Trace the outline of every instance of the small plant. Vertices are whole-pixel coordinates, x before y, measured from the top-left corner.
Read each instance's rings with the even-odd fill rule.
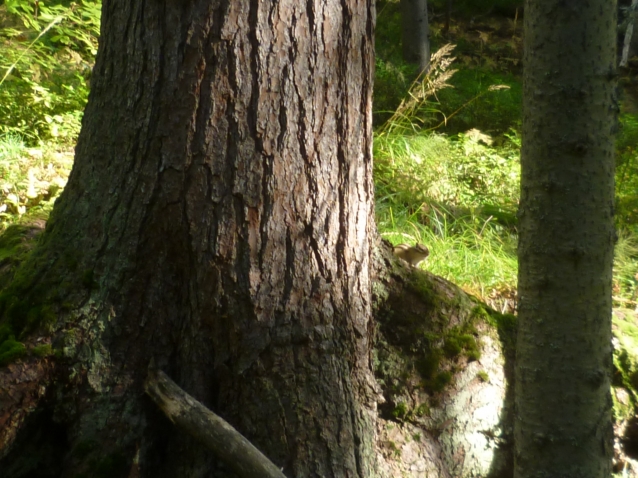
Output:
[[[400,458],[402,453],[401,450],[394,441],[387,441],[388,445],[392,453],[396,458]]]
[[[433,103],[428,101],[430,97],[435,97],[437,91],[452,86],[447,82],[457,70],[449,68],[454,59],[451,54],[455,46],[447,43],[431,56],[429,70],[423,72],[415,79],[409,89],[407,97],[403,99],[393,114],[379,130],[379,134],[402,132],[416,132],[424,125],[424,118],[438,112]]]
[[[396,406],[392,413],[393,416],[398,419],[402,419],[406,417],[408,410],[407,405],[403,402],[399,402]]]

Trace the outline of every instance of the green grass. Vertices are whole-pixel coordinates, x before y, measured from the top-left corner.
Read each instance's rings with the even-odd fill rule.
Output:
[[[453,282],[497,307],[502,308],[503,300],[510,298],[511,292],[516,286],[517,267],[516,250],[516,236],[510,229],[499,224],[493,217],[484,215],[471,209],[466,209],[463,213],[459,207],[455,210],[447,209],[440,204],[435,204],[427,195],[427,191],[421,191],[424,202],[407,202],[409,195],[403,191],[378,197],[376,208],[377,225],[382,236],[395,244],[402,243],[414,244],[418,242],[426,244],[430,250],[430,254],[424,266],[429,271]],[[442,139],[434,137],[435,144]]]
[[[513,141],[497,149],[482,143],[491,139],[477,132],[473,135],[464,135],[455,138],[429,133],[415,135],[387,134],[375,136],[375,179],[377,190],[376,216],[378,228],[383,236],[395,244],[422,242],[430,248],[430,255],[425,266],[429,271],[446,278],[495,305],[505,296],[509,299],[516,286],[517,269],[515,223],[505,221],[504,217],[514,217],[518,199],[519,177],[518,146]],[[509,213],[498,216],[494,214],[494,208]]]
[[[513,128],[518,129],[520,124],[522,111],[522,87],[520,79],[511,74],[491,71],[485,68],[461,68],[450,81],[454,88],[449,88],[441,91],[438,95],[442,110],[448,119],[445,126],[444,131],[450,134],[461,132],[474,128],[493,134],[502,134]],[[490,91],[496,85],[503,85],[508,87]]]
[[[620,117],[620,131],[617,137],[616,150],[616,202],[617,224],[624,228],[634,226],[634,231],[638,233],[635,227],[638,222],[638,114],[623,113]]]
[[[616,306],[635,308],[637,304],[638,296],[638,235],[624,230],[621,231],[615,248],[614,267],[613,292],[614,302]]]

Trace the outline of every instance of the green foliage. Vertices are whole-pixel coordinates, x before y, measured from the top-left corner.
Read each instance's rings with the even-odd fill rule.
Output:
[[[394,63],[383,59],[377,56],[375,64],[374,102],[373,125],[378,126],[386,123],[401,102],[401,98],[405,97],[409,89],[410,83],[407,79],[412,77],[414,73],[414,68],[410,66],[402,64],[398,66]]]
[[[484,143],[490,139],[476,130],[452,139],[437,134],[401,135],[383,135],[375,137],[375,175],[377,191],[376,213],[378,226],[383,236],[395,243],[422,242],[431,249],[426,267],[432,272],[449,279],[484,298],[495,290],[508,290],[515,287],[517,274],[516,255],[515,214],[518,200],[519,178],[518,148],[511,142],[497,149]]]
[[[611,394],[614,399],[614,414],[618,420],[627,419],[635,414],[635,407],[638,402],[638,320],[635,311],[627,309],[615,310],[612,317],[615,337],[613,359],[615,372],[613,378],[613,386],[625,388],[629,393],[624,404],[618,401],[615,393]]]
[[[629,233],[625,230],[621,230],[614,251],[614,262],[613,293],[615,302],[624,307],[635,305],[638,298],[638,237],[634,234]]]
[[[88,94],[87,82],[96,50],[100,19],[100,2],[95,0],[82,0],[78,3],[59,2],[55,3],[33,2],[22,0],[8,0],[0,9],[0,71],[3,75],[0,81],[0,115],[3,119],[0,129],[0,134],[16,133],[33,143],[41,139],[54,139],[60,142],[70,143],[76,138],[79,131],[81,118]]]
[[[486,68],[461,68],[449,82],[454,86],[439,92],[438,99],[446,117],[445,126],[445,132],[454,133],[465,131],[474,128],[493,134],[502,134],[512,129],[518,129],[520,124],[522,112],[522,87],[520,79],[511,74],[492,71]]]
[[[638,224],[638,115],[626,113],[620,116],[620,131],[617,138],[616,152],[616,217],[618,225],[622,227]]]
[[[418,206],[424,203],[445,204],[449,208],[464,208],[477,207],[485,204],[496,205],[515,210],[518,200],[520,178],[519,149],[510,143],[498,149],[491,147],[492,139],[477,130],[471,130],[452,139],[433,134],[404,135],[398,134],[385,134],[376,136],[374,145],[376,182],[378,197],[391,196],[393,201]]]

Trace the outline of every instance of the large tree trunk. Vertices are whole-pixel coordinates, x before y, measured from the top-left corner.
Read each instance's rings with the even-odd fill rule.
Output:
[[[228,420],[290,476],[372,477],[375,410],[371,356],[370,244],[374,229],[371,166],[371,103],[374,13],[372,1],[231,1],[154,2],[112,0],[103,2],[101,43],[73,171],[37,249],[0,300],[5,336],[53,336],[54,368],[42,370],[46,413],[21,416],[1,437],[9,445],[23,426],[60,448],[46,466],[55,476],[164,477],[223,476],[224,470],[203,447],[173,427],[143,394],[143,382],[151,359],[190,394]],[[30,466],[18,464],[31,438],[19,439],[0,463],[9,476],[26,476]],[[46,434],[54,422],[57,432]]]
[[[519,325],[516,366],[516,477],[558,476],[579,478],[610,477],[612,445],[610,382],[611,360],[611,280],[614,238],[613,207],[614,190],[613,135],[616,107],[614,95],[615,59],[615,2],[596,0],[574,4],[560,0],[526,1],[525,10],[525,58],[522,175],[519,232]]]

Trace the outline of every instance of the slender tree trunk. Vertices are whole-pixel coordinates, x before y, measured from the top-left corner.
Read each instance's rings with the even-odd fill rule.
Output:
[[[636,11],[638,8],[638,0],[632,0],[629,17],[630,17],[626,28],[623,44],[623,47],[620,61],[619,66],[626,67],[628,63],[631,47],[633,33],[636,15]]]
[[[427,6],[427,0],[401,0],[402,30],[402,35],[403,57],[405,61],[418,64],[420,72],[425,71],[429,68],[430,55],[429,36],[429,28]]]
[[[371,166],[371,103],[374,11],[372,1],[224,1],[156,2],[104,0],[100,46],[74,168],[66,188],[54,210],[41,244],[25,268],[25,280],[13,285],[14,301],[0,305],[0,312],[18,337],[36,333],[52,335],[59,368],[46,389],[53,421],[62,425],[58,476],[161,477],[223,476],[224,467],[216,463],[208,451],[172,426],[143,394],[143,383],[150,358],[186,391],[230,422],[290,476],[370,477],[375,473],[373,455],[375,409],[371,363],[370,241],[374,230]],[[16,445],[0,464],[11,470],[24,449]],[[31,313],[35,307],[56,313],[48,322]],[[47,425],[34,420],[34,430]]]
[[[452,4],[452,0],[447,0],[446,3],[445,17],[445,21],[443,29],[443,34],[448,35],[449,35],[450,26],[451,18]]]
[[[579,478],[610,477],[612,441],[610,383],[611,359],[611,279],[614,238],[613,208],[614,186],[615,70],[615,2],[596,0],[574,4],[560,0],[528,1],[525,6],[525,58],[523,136],[519,260],[519,326],[517,350],[515,439],[516,443],[516,477],[558,476]]]

